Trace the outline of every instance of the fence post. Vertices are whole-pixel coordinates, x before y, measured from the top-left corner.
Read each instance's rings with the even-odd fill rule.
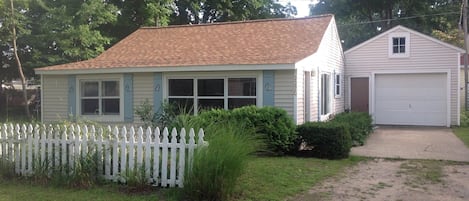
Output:
[[[168,178],[167,172],[168,160],[168,131],[167,127],[165,127],[163,133],[163,140],[161,146],[162,150],[162,154],[161,177],[161,186],[165,187],[167,186]]]
[[[176,182],[176,169],[177,165],[176,160],[176,152],[178,148],[177,138],[177,132],[176,128],[173,128],[171,134],[171,139],[170,146],[171,150],[170,163],[170,181],[169,183],[170,187],[174,187]]]
[[[113,133],[114,142],[112,147],[113,147],[112,155],[113,153],[112,162],[113,163],[112,165],[113,169],[112,174],[115,182],[117,182],[118,178],[118,172],[119,159],[118,154],[119,138],[118,133],[119,135],[119,130],[117,126],[115,126],[112,133]]]
[[[129,144],[128,149],[128,153],[129,171],[133,171],[135,166],[135,130],[133,126],[131,126],[129,136],[130,134],[130,140],[128,144]]]
[[[121,153],[120,174],[125,176],[126,172],[127,158],[127,154],[126,143],[128,142],[127,139],[127,130],[125,126],[124,126],[121,133],[122,135],[121,147],[120,148]]]
[[[137,132],[137,144],[136,157],[137,171],[143,171],[141,170],[145,171],[145,167],[143,165],[143,128],[141,127],[140,126]],[[140,172],[138,173],[141,174]]]
[[[144,161],[145,165],[145,177],[149,180],[147,181],[148,183],[152,182],[151,179],[150,175],[151,163],[151,145],[152,137],[151,139],[152,129],[149,127],[148,126],[146,130],[145,147],[145,157]]]
[[[180,136],[179,147],[179,163],[178,172],[177,183],[179,187],[183,187],[184,181],[185,162],[186,156],[185,157],[186,147],[186,133],[185,128],[182,128],[179,135]]]
[[[160,140],[160,130],[158,127],[155,129],[154,136],[154,142],[153,146],[154,150],[153,159],[153,179],[155,183],[156,184],[157,184],[161,181],[160,172],[160,145],[161,147]]]

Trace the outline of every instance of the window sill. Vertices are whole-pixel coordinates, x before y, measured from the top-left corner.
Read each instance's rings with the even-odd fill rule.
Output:
[[[80,115],[79,117],[78,115],[78,120],[88,120],[98,122],[109,122],[113,123],[118,122],[124,122],[124,120],[123,116],[119,115]]]

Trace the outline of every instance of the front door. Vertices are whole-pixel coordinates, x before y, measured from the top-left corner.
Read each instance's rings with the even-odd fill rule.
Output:
[[[365,77],[363,78],[351,78],[351,111],[358,112],[364,112],[369,113],[369,78]]]

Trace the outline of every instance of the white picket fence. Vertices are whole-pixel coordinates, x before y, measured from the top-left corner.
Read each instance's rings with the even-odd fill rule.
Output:
[[[204,131],[200,129],[196,137],[194,129],[190,128],[188,136],[184,128],[178,133],[176,129],[172,129],[171,134],[166,127],[161,133],[159,128],[154,129],[150,128],[144,129],[142,127],[134,128],[119,127],[95,128],[95,126],[77,125],[26,125],[0,124],[0,153],[2,158],[15,163],[15,172],[20,175],[32,175],[35,169],[42,165],[47,164],[49,171],[56,167],[61,167],[63,172],[69,172],[74,170],[78,157],[93,153],[97,162],[97,173],[110,180],[117,181],[125,181],[127,175],[136,171],[143,171],[150,184],[166,187],[183,186],[185,169],[190,167],[195,149],[200,146],[209,144],[204,139]]]

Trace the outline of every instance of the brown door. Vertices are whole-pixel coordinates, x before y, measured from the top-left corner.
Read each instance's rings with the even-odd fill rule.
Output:
[[[351,111],[360,112],[364,112],[369,113],[369,78],[351,78]]]

